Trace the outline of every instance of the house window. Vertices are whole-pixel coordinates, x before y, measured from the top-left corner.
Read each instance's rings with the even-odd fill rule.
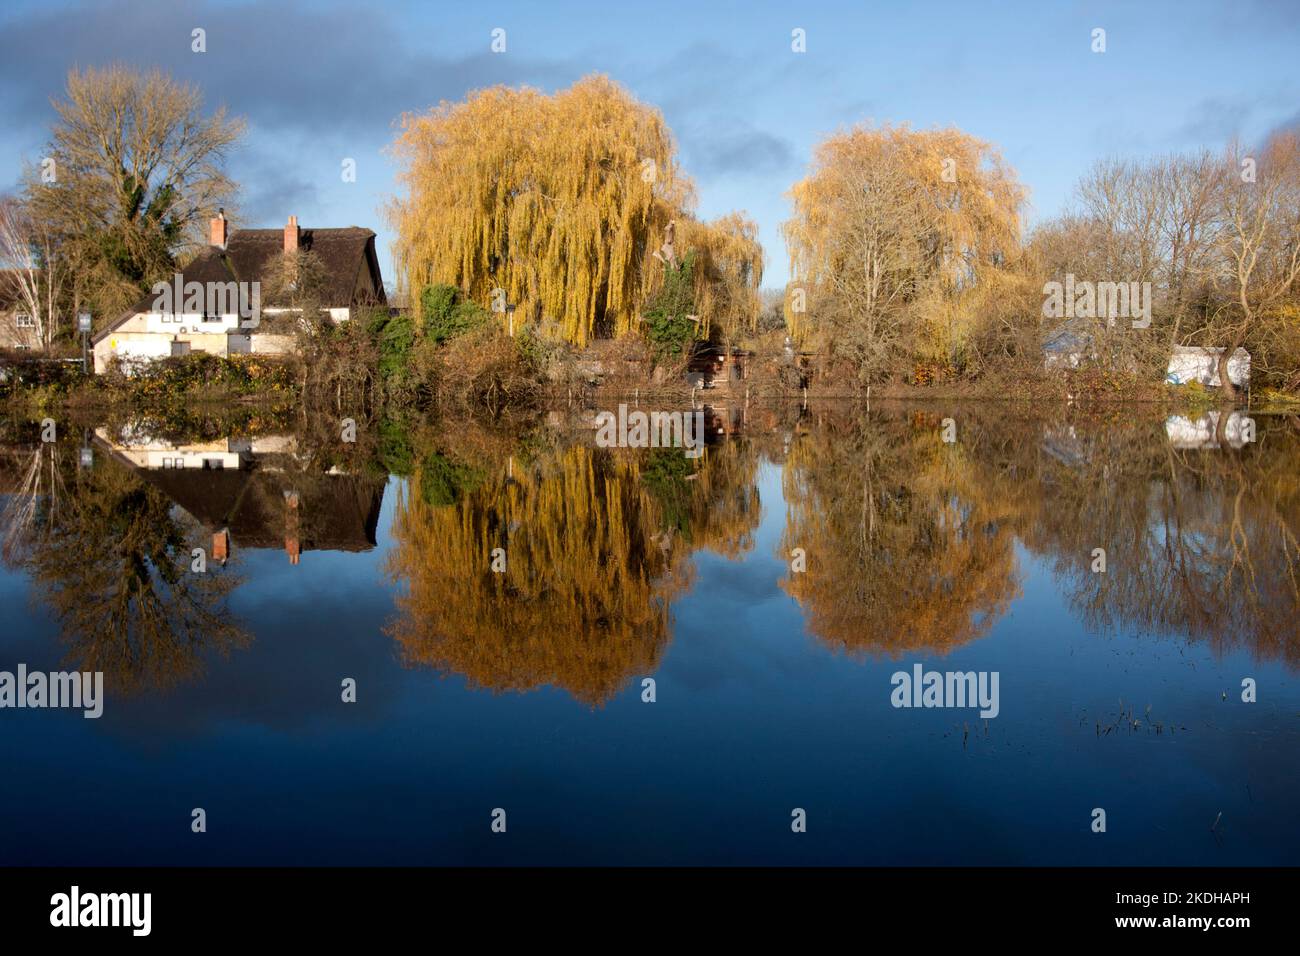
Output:
[[[170,458],[172,457],[164,457],[162,460],[162,465],[163,469],[184,468],[184,461],[182,457]]]
[[[34,328],[36,323],[31,315],[25,312],[18,312],[16,316],[16,326],[19,328]]]

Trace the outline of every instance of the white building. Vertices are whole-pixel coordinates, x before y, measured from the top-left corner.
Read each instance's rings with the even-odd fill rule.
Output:
[[[1166,379],[1169,384],[1182,385],[1198,382],[1204,387],[1220,387],[1219,360],[1225,350],[1221,348],[1207,348],[1183,346],[1175,346],[1168,365]],[[1250,354],[1243,348],[1238,348],[1230,357],[1228,363],[1228,376],[1233,385],[1244,388],[1249,385],[1251,359]]]
[[[387,303],[375,248],[375,233],[364,228],[301,229],[293,215],[282,229],[239,229],[228,233],[229,222],[221,214],[210,223],[210,243],[167,284],[183,288],[192,283],[224,295],[211,297],[225,303],[216,308],[186,311],[188,306],[161,308],[158,296],[151,293],[92,338],[96,374],[102,374],[116,357],[129,367],[133,363],[201,351],[223,356],[242,353],[283,354],[294,349],[293,327],[268,321],[291,310],[259,300],[260,318],[252,324],[240,312],[239,290],[261,284],[283,254],[310,253],[318,259],[323,270],[322,307],[334,321],[346,321],[357,308]]]

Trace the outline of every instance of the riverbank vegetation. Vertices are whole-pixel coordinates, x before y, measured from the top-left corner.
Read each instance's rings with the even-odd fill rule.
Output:
[[[792,215],[782,228],[792,273],[785,289],[761,289],[765,259],[756,223],[739,211],[705,221],[696,215],[696,190],[662,114],[599,74],[555,92],[497,86],[404,118],[392,147],[401,192],[385,206],[398,274],[389,307],[355,309],[351,322],[329,319],[320,290],[327,277],[311,253],[295,249],[265,275],[265,293],[292,310],[281,322],[296,342],[291,356],[172,357],[137,375],[81,379],[72,316],[89,309],[98,329],[203,246],[202,223],[236,198],[225,162],[242,137],[243,121],[202,107],[199,91],[162,75],[115,67],[71,72],[52,127],[46,163],[28,169],[19,193],[0,202],[0,291],[36,326],[37,352],[1,356],[7,401],[32,407],[174,400],[290,400],[330,410],[532,407],[548,396],[679,394],[690,391],[685,372],[743,355],[745,394],[1202,402],[1206,396],[1166,385],[1166,367],[1176,345],[1222,349],[1213,400],[1244,398],[1226,373],[1237,348],[1249,351],[1254,394],[1278,405],[1300,394],[1300,138],[1279,133],[1257,148],[1101,162],[1080,181],[1070,209],[1027,230],[1027,188],[993,145],[959,130],[861,124],[831,134],[815,147],[807,172],[789,191]],[[1050,287],[1089,288],[1052,313]]]

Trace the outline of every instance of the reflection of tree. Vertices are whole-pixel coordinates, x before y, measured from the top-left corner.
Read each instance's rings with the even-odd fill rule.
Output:
[[[944,445],[928,423],[918,431],[899,418],[861,418],[847,423],[831,422],[794,442],[786,462],[787,527],[781,547],[784,558],[796,547],[807,552],[807,572],[791,572],[782,586],[804,606],[810,630],[834,646],[849,650],[886,652],[947,651],[982,636],[1018,594],[1014,553],[1014,522],[1021,506],[1017,497],[991,483],[979,453],[992,457],[994,449],[977,444]]]
[[[30,452],[18,451],[14,458],[18,460],[12,492],[6,496],[4,505],[0,512],[0,556],[6,564],[17,566],[24,562],[41,527],[58,514],[59,506],[66,493],[59,458],[59,446],[55,443],[41,442],[32,446]]]
[[[726,442],[708,448],[700,461],[686,458],[680,450],[671,448],[653,449],[637,457],[642,485],[659,505],[660,541],[668,545],[679,539],[687,546],[710,549],[730,558],[737,558],[752,547],[752,533],[759,520],[761,505],[755,481],[757,460],[754,448],[743,440]]]
[[[1016,539],[1051,563],[1070,604],[1089,628],[1167,634],[1208,642],[1218,654],[1242,646],[1260,657],[1300,663],[1295,617],[1300,605],[1300,437],[1283,421],[1258,417],[1259,439],[1240,449],[1179,450],[1172,446],[1161,419],[1139,415],[1002,415],[971,412],[959,419],[956,443],[944,446],[937,437],[938,420],[923,416],[831,417],[794,442],[785,475],[788,518],[782,553],[801,546],[808,552],[808,572],[790,574],[784,585],[805,607],[811,630],[838,647],[889,651],[951,648],[982,635],[1016,594],[1014,546]],[[1092,572],[1096,547],[1106,550],[1106,573]]]
[[[249,639],[225,609],[225,598],[237,582],[233,575],[211,566],[205,574],[191,572],[191,548],[202,542],[173,517],[171,501],[125,466],[103,459],[92,468],[66,473],[59,479],[62,496],[57,510],[37,504],[26,538],[29,543],[24,560],[33,577],[41,601],[54,612],[69,648],[66,664],[82,670],[103,671],[111,685],[123,690],[174,684],[198,673],[205,649],[224,651],[245,644]]]
[[[409,661],[464,675],[475,685],[512,691],[551,683],[592,704],[608,699],[633,675],[653,672],[670,637],[669,602],[689,584],[690,567],[677,541],[736,552],[758,519],[757,494],[735,451],[719,454],[717,473],[707,461],[697,473],[679,450],[653,455],[576,446],[540,454],[533,465],[490,469],[453,463],[444,455],[425,455],[406,485],[396,509],[390,573],[407,582],[391,632]],[[491,571],[490,554],[502,547],[508,556],[504,574]],[[749,490],[737,490],[731,482],[747,479]]]
[[[1047,463],[1041,473],[1043,507],[1027,538],[1032,548],[1051,554],[1073,604],[1090,626],[1098,630],[1126,628],[1206,640],[1219,654],[1241,645],[1260,657],[1300,663],[1295,616],[1300,604],[1300,478],[1296,477],[1300,446],[1294,436],[1261,416],[1259,440],[1240,449],[1173,450],[1158,423],[1139,422],[1083,432],[1080,460],[1071,467]],[[1092,572],[1092,548],[1106,549],[1106,573]]]

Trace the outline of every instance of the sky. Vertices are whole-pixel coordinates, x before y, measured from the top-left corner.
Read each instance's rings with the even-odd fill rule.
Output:
[[[779,224],[790,215],[785,193],[804,173],[816,143],[837,129],[861,122],[957,127],[996,146],[1029,190],[1028,224],[1064,212],[1079,178],[1096,160],[1221,147],[1235,137],[1250,145],[1300,120],[1300,0],[959,2],[888,0],[848,2],[497,2],[274,2],[270,0],[7,0],[0,12],[0,193],[14,188],[24,163],[39,161],[69,67],[116,63],[160,68],[201,88],[206,108],[221,105],[248,120],[249,134],[228,167],[242,189],[233,226],[275,227],[294,213],[304,227],[364,226],[376,230],[385,280],[394,281],[385,206],[397,189],[390,146],[399,117],[498,83],[557,90],[592,72],[606,73],[664,114],[699,194],[698,214],[706,219],[739,208],[757,220],[766,254],[765,286],[781,287],[790,273]],[[206,53],[192,51],[192,30],[206,32]],[[505,30],[505,52],[491,51],[495,29]],[[343,181],[345,159],[355,160],[356,182]],[[791,49],[795,29],[804,30],[806,51]],[[1093,52],[1097,28],[1105,30],[1105,52]]]

